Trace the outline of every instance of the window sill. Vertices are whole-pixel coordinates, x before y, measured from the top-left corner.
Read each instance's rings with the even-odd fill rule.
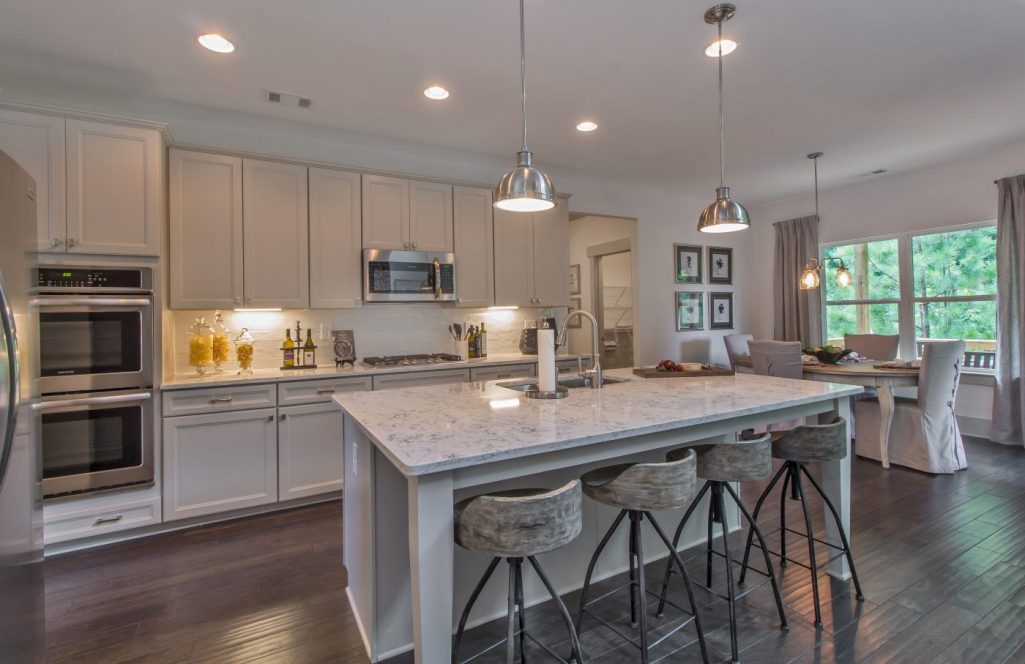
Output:
[[[961,370],[961,384],[975,385],[992,386],[995,384],[995,377],[993,369],[985,369],[967,368]]]

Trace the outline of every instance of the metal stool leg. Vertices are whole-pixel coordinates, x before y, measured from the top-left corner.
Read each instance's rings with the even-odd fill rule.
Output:
[[[709,490],[710,482],[705,482],[700,491],[692,501],[678,525],[672,543],[672,548],[678,551],[679,541],[682,536],[683,531],[687,523],[704,496]],[[656,613],[657,617],[663,617],[673,563],[671,556],[667,561],[666,569],[660,594],[660,599]]]
[[[637,585],[636,590],[639,601],[639,624],[640,634],[641,664],[648,664],[648,642],[646,600],[646,589],[641,526],[644,513],[631,511],[630,517],[633,527],[632,532],[634,540],[633,547],[637,562]],[[631,597],[635,588],[631,588]]]
[[[630,627],[635,628],[638,626],[636,597],[633,591],[637,578],[637,557],[636,542],[638,538],[637,527],[637,523],[632,513],[630,513],[628,561],[629,563],[629,575],[631,591],[630,598]]]
[[[514,664],[515,654],[515,620],[516,598],[516,579],[515,564],[512,558],[508,559],[509,564],[508,587],[508,604],[507,627],[506,656],[506,664]]]
[[[802,507],[806,526],[810,563],[812,587],[814,596],[815,624],[815,628],[822,628],[821,611],[819,597],[818,579],[817,574],[818,572],[815,549],[815,540],[813,536],[812,521],[807,501],[803,489],[799,472],[793,475],[793,482],[796,487]]]
[[[803,464],[799,467],[810,481],[815,489],[819,494],[830,511],[836,524],[851,572],[853,582],[856,592],[856,597],[859,601],[863,601],[864,597],[854,564],[853,557],[848,538],[838,513],[835,507],[816,480],[812,476]]]
[[[484,574],[473,591],[461,616],[458,627],[453,648],[453,662],[458,662],[457,657],[461,641],[469,615],[473,607],[484,587],[491,577],[497,566],[502,559],[498,557],[493,558]]]
[[[582,654],[579,642],[579,638],[569,613],[565,605],[549,580],[535,557],[531,556],[527,558],[530,563],[553,599],[566,625],[569,632],[572,646],[571,661],[582,662]]]
[[[785,471],[785,465],[778,470],[757,500],[753,514],[749,519],[751,523],[756,523],[758,516],[765,501],[782,476]],[[738,585],[743,585],[745,581],[749,557],[753,539],[753,532],[749,532],[748,536]]]
[[[579,608],[576,625],[576,630],[579,635],[587,601],[587,597],[591,580],[596,563],[603,550],[607,545],[612,536],[627,514],[627,510],[622,510],[616,518],[600,542],[593,555],[589,563],[581,593]]]
[[[784,466],[786,469],[786,476],[784,479],[780,495],[780,561],[779,566],[782,568],[786,566],[788,561],[787,556],[787,544],[786,513],[788,493],[788,484],[792,495],[794,493],[793,476],[790,462],[786,462]]]
[[[717,481],[713,487],[713,498],[720,521],[723,542],[727,584],[727,596],[730,627],[731,655],[731,662],[735,663],[739,662],[739,652],[737,636],[736,602],[735,597],[731,549],[729,543],[729,534],[728,521],[725,506],[723,487],[725,483]]]
[[[515,562],[516,582],[516,602],[518,606],[518,614],[519,636],[520,658],[521,664],[526,664],[526,636],[525,613],[525,605],[523,588],[522,565],[522,558],[517,558]]]
[[[769,576],[777,607],[781,620],[781,627],[784,631],[789,629],[776,577],[768,550],[767,544],[756,522],[749,513],[737,494],[730,485],[726,483],[725,487],[737,504],[743,516],[748,522],[751,529],[749,533],[749,540],[752,535],[756,536],[762,549],[763,556]],[[746,559],[742,573],[746,570]],[[742,581],[737,585],[743,585]]]
[[[714,524],[716,517],[716,510],[717,506],[715,498],[715,488],[713,484],[707,515],[706,561],[706,587],[711,587],[712,583],[713,559],[713,550]]]

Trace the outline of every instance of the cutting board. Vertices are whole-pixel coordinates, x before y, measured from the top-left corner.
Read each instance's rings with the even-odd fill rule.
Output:
[[[692,377],[706,377],[729,376],[735,375],[734,371],[726,367],[716,366],[714,368],[691,371],[659,371],[654,367],[642,367],[633,369],[633,373],[644,378],[669,378]]]

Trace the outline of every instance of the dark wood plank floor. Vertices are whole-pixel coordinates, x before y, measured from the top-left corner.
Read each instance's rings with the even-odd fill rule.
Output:
[[[849,586],[820,575],[824,629],[814,629],[809,574],[790,565],[780,576],[791,630],[780,632],[767,585],[743,599],[739,607],[741,660],[746,663],[812,662],[1025,662],[1025,450],[968,440],[969,470],[950,477],[933,477],[894,467],[887,472],[872,462],[856,460],[852,525],[856,559],[867,599],[857,603]],[[48,660],[64,664],[148,662],[363,663],[367,662],[344,592],[345,574],[340,562],[341,506],[333,502],[49,559],[46,563]],[[590,663],[638,662],[636,651],[590,620],[581,637]],[[724,660],[730,647],[725,604],[698,592],[713,658]],[[700,661],[691,627],[667,639],[654,654],[653,661],[678,662]],[[528,626],[541,638],[563,649],[563,634],[550,604],[528,610]],[[493,622],[467,634],[467,649],[490,642],[504,627]],[[611,599],[599,609],[607,619],[624,621],[629,609],[624,597]],[[670,630],[679,618],[668,611],[665,619],[650,619],[657,630]],[[663,566],[654,563],[647,568],[650,588],[657,590]],[[808,559],[803,543],[792,536],[788,549],[796,559]],[[778,501],[767,505],[764,526],[777,522]],[[695,579],[704,573],[703,555],[688,566]],[[745,501],[753,503],[761,487],[744,486]],[[798,523],[799,506],[789,504],[790,523]],[[680,583],[674,580],[673,596],[680,601]],[[724,575],[720,565],[714,580],[720,584]],[[501,657],[484,657],[477,661],[500,661]],[[532,661],[546,661],[532,650]],[[577,593],[565,598],[574,607]],[[602,583],[608,589],[621,580]]]

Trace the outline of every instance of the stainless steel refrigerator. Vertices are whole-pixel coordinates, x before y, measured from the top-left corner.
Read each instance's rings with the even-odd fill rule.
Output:
[[[39,425],[35,413],[38,353],[35,340],[38,325],[28,297],[35,262],[36,210],[34,180],[8,155],[0,150],[0,437],[0,577],[0,663],[14,662],[31,664],[44,661],[44,591],[42,567],[42,535]]]

